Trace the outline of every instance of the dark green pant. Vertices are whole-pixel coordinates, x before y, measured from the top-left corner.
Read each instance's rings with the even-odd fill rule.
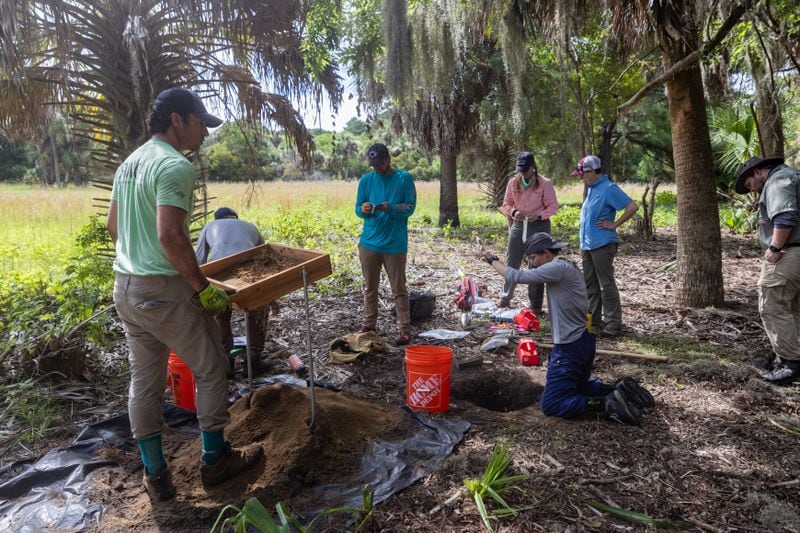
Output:
[[[592,315],[592,328],[596,331],[602,331],[613,334],[620,334],[622,327],[622,313],[619,292],[615,281],[613,262],[618,250],[618,243],[612,243],[605,246],[591,250],[582,250],[582,257],[583,271],[589,303],[589,310]]]

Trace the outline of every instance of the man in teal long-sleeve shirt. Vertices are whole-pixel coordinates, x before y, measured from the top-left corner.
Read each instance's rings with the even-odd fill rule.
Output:
[[[360,178],[355,206],[355,214],[364,220],[358,248],[364,282],[364,316],[360,332],[375,331],[378,317],[378,294],[381,268],[386,269],[397,311],[396,321],[398,332],[396,345],[407,345],[410,341],[410,309],[406,279],[406,266],[408,242],[407,220],[414,213],[416,205],[416,191],[413,177],[406,171],[392,168],[389,150],[384,144],[376,143],[369,148],[367,154],[369,165],[374,169]]]

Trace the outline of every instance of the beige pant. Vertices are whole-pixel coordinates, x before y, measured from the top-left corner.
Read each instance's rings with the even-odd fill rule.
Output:
[[[759,283],[759,310],[765,330],[775,353],[783,360],[800,362],[800,247],[786,248],[779,261],[773,264],[763,261]]]
[[[364,311],[363,326],[375,329],[377,323],[378,315],[378,297],[381,269],[385,268],[397,310],[396,322],[398,331],[404,333],[411,333],[410,318],[410,308],[406,280],[406,262],[407,254],[386,254],[374,252],[359,246],[358,250],[364,279]]]
[[[222,430],[229,422],[227,407],[227,378],[228,360],[221,343],[219,331],[214,318],[203,309],[189,284],[179,276],[131,276],[117,273],[113,294],[117,312],[123,323],[130,350],[129,358],[131,378],[128,407],[133,438],[139,440],[161,432],[164,428],[162,408],[170,347],[187,364],[195,377],[197,390],[197,413],[200,429],[208,431]]]

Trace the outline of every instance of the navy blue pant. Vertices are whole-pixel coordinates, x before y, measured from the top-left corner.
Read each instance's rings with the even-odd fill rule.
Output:
[[[591,377],[591,370],[596,348],[596,339],[588,331],[584,331],[583,335],[577,340],[571,343],[554,345],[549,360],[546,377],[546,382],[541,401],[541,408],[544,415],[565,418],[574,418],[586,413],[586,398],[600,395],[602,381]]]

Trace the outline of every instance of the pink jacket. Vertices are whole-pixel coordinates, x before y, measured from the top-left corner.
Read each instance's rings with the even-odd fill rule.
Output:
[[[511,220],[514,209],[518,211],[516,219],[521,220],[527,216],[530,220],[536,220],[540,215],[542,220],[546,220],[553,216],[558,210],[558,204],[554,188],[550,180],[544,176],[539,175],[534,179],[538,179],[538,186],[535,190],[536,185],[535,181],[526,189],[522,188],[520,173],[516,175],[509,180],[506,190],[501,211]]]

